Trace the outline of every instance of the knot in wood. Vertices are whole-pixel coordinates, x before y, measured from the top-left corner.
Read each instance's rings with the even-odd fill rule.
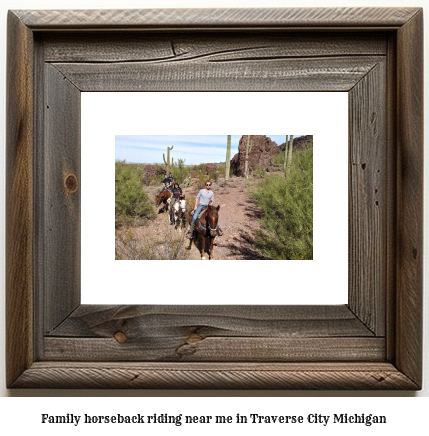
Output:
[[[73,193],[77,191],[78,187],[78,182],[76,176],[72,174],[70,174],[66,176],[65,181],[65,186],[68,193]]]
[[[195,333],[191,333],[189,337],[186,339],[185,343],[188,344],[192,344],[201,341],[203,338],[199,335]]]
[[[116,331],[114,335],[114,339],[119,343],[124,343],[128,340],[127,336],[124,332],[120,331]]]

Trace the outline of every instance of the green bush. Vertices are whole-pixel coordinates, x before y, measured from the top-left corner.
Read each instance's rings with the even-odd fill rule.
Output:
[[[264,169],[259,166],[257,167],[256,167],[252,173],[253,176],[257,178],[263,178],[265,177],[267,173]]]
[[[156,173],[150,176],[144,172],[144,165],[142,165],[143,169],[142,168],[143,174],[143,181],[145,185],[151,186],[155,186],[160,185],[162,180],[163,180],[165,172],[165,166],[164,166],[160,164],[156,163],[154,164],[156,172]]]
[[[142,183],[142,173],[140,165],[127,164],[125,161],[117,161],[115,164],[115,213],[117,220],[125,219],[130,217],[135,218],[152,218],[155,214],[154,207],[150,202],[147,194],[143,188]]]
[[[217,169],[219,176],[220,176],[224,177],[225,175],[225,165],[221,165],[223,166],[218,166],[218,169]]]
[[[208,178],[209,180],[217,182],[219,178],[219,172],[218,170],[214,170],[216,171],[212,171],[209,175]]]
[[[176,182],[181,186],[185,180],[185,179],[189,178],[190,170],[190,168],[185,166],[185,160],[183,159],[178,159],[177,165],[172,166],[169,171],[173,174],[174,180]]]
[[[193,177],[200,177],[201,175],[205,175],[206,171],[206,164],[202,163],[204,164],[195,165],[191,168],[191,172]]]
[[[205,184],[208,179],[209,179],[207,175],[203,174],[200,174],[198,178],[197,185],[198,189],[203,189],[205,188]]]
[[[191,177],[187,177],[187,179],[186,177],[181,185],[182,188],[186,188],[187,187],[192,186],[192,181]]]
[[[285,157],[285,153],[286,152],[282,151],[281,152],[274,156],[273,159],[273,163],[282,170],[284,170]]]
[[[290,175],[287,180],[284,176],[276,175],[265,177],[263,181],[252,195],[263,212],[263,217],[261,221],[265,231],[257,233],[257,246],[267,259],[276,259],[311,260],[313,256],[313,149],[296,152],[293,159]]]
[[[190,223],[189,222],[191,215],[191,213],[190,213],[193,209],[195,205],[196,199],[196,195],[186,195],[186,223]]]

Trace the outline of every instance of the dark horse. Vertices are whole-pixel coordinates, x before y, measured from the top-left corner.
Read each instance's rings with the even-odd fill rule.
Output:
[[[197,237],[201,236],[202,243],[201,258],[202,260],[206,260],[205,253],[205,241],[206,237],[210,237],[210,242],[209,259],[213,259],[213,246],[214,240],[218,233],[218,212],[220,208],[220,204],[216,207],[212,206],[208,206],[201,216],[201,218],[197,218],[194,229],[195,241],[196,246],[199,238]],[[188,249],[190,249],[192,244],[192,239],[190,239],[190,243]],[[190,218],[190,225],[192,221],[192,215]]]
[[[158,212],[159,214],[160,210],[164,210],[167,211],[168,209],[168,199],[170,199],[171,195],[171,193],[167,190],[165,190],[159,194],[156,195],[155,200],[155,204],[157,208],[158,208],[160,204],[163,204],[163,208],[161,208]]]

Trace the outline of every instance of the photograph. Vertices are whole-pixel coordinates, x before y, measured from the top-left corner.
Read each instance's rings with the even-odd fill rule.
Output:
[[[116,135],[115,140],[115,260],[313,260],[313,135],[296,135]]]

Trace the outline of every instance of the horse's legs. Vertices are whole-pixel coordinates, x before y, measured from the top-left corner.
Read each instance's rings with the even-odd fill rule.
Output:
[[[193,239],[194,238],[190,238],[189,241],[189,247],[188,245],[187,250],[190,250],[192,245]],[[197,242],[195,242],[195,245],[197,245]]]
[[[215,238],[210,237],[210,250],[209,259],[212,260],[213,256],[213,248],[214,240]]]
[[[205,249],[205,236],[203,233],[201,236],[202,242],[201,259],[202,260],[206,260]]]

